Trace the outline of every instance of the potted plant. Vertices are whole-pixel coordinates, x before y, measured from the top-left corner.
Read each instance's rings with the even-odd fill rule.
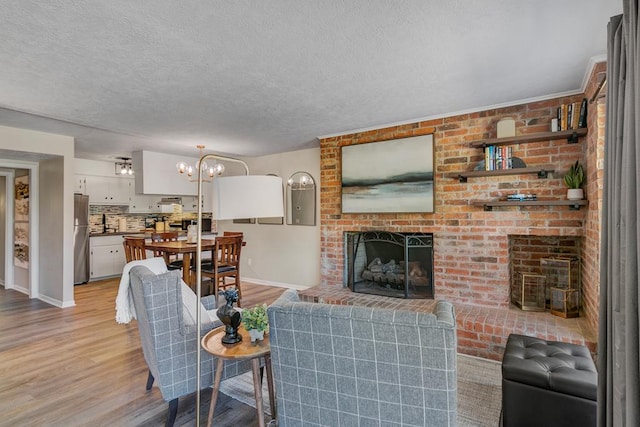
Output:
[[[242,321],[244,324],[245,328],[249,333],[251,337],[251,342],[264,339],[264,333],[269,331],[269,326],[267,312],[267,307],[265,303],[242,311]]]
[[[564,182],[568,188],[567,195],[567,199],[572,200],[579,200],[583,199],[583,190],[581,187],[584,182],[584,172],[582,166],[577,159],[576,162],[572,165],[567,173],[563,178]]]

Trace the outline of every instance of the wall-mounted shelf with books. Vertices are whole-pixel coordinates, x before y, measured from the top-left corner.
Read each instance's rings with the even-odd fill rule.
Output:
[[[495,207],[527,206],[567,206],[573,210],[579,210],[581,206],[589,205],[587,200],[544,200],[522,201],[515,201],[497,200],[493,201],[481,200],[477,201],[471,201],[471,205],[476,206],[482,206],[485,211],[491,211]]]
[[[568,143],[577,143],[580,137],[587,135],[587,128],[579,128],[570,130],[553,132],[543,132],[517,136],[509,137],[487,139],[478,141],[474,141],[470,143],[470,146],[476,148],[483,148],[487,146],[497,146],[517,144],[523,144],[551,140],[564,139],[566,138]]]
[[[461,183],[466,183],[468,178],[481,177],[487,177],[509,175],[532,174],[537,174],[539,178],[547,178],[547,174],[554,172],[554,167],[550,165],[544,165],[540,166],[520,168],[504,169],[485,171],[487,170],[480,170],[460,172],[454,172],[444,175],[449,178],[459,179]]]

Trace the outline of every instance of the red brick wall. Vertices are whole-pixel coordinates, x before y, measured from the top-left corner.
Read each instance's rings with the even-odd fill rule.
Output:
[[[570,236],[565,237],[551,236],[521,236],[511,235],[509,237],[512,273],[511,276],[514,277],[514,272],[541,274],[542,270],[540,261],[542,258],[581,257],[581,238]]]
[[[482,208],[470,205],[469,200],[501,198],[516,190],[536,193],[539,198],[564,198],[567,191],[561,177],[576,159],[580,159],[590,173],[591,163],[584,163],[591,132],[577,144],[567,144],[566,140],[547,141],[513,146],[513,155],[521,158],[529,165],[553,164],[557,172],[548,179],[538,179],[536,175],[472,178],[465,184],[444,176],[450,172],[470,170],[483,158],[482,150],[469,147],[469,142],[496,136],[496,122],[508,116],[516,120],[516,135],[547,131],[560,103],[579,102],[584,96],[577,95],[556,99],[456,116],[329,138],[321,139],[321,276],[323,285],[343,287],[343,231],[378,229],[409,232],[414,231],[434,233],[434,279],[436,298],[481,305],[506,307],[509,303],[509,270],[508,235],[555,236],[583,236],[589,208],[574,211],[566,207],[516,207],[496,208],[491,212],[484,212]],[[413,214],[341,214],[341,185],[340,147],[350,145],[422,135],[434,133],[435,153],[435,213]]]
[[[587,137],[586,169],[587,175],[585,190],[586,197],[589,201],[588,211],[585,224],[584,239],[585,243],[582,255],[582,262],[583,310],[593,331],[598,331],[598,320],[600,281],[599,276],[602,200],[604,172],[605,101],[603,97],[593,103],[589,104],[588,116],[589,130]],[[594,67],[585,92],[585,96],[590,99],[594,96],[598,81],[598,74],[606,71],[606,63],[599,63]]]

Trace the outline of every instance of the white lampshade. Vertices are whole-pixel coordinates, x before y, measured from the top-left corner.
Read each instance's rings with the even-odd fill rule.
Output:
[[[283,188],[282,178],[276,176],[264,175],[243,175],[237,176],[218,177],[214,179],[214,219],[219,220],[249,218],[284,217]]]

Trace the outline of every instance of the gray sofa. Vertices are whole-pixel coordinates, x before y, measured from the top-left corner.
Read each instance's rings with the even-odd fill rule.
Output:
[[[437,302],[433,314],[364,307],[300,302],[296,290],[288,290],[268,308],[272,362],[277,398],[279,427],[306,425],[311,426],[455,426],[457,412],[456,389],[456,326],[453,306],[446,302]]]
[[[154,382],[160,389],[163,399],[169,403],[167,426],[173,425],[177,414],[178,398],[196,391],[196,352],[199,347],[196,325],[185,321],[188,316],[183,299],[181,273],[176,270],[157,275],[144,266],[135,266],[129,272],[130,283],[144,357],[149,369],[149,375],[146,390],[150,390]],[[214,358],[204,350],[201,354],[201,388],[208,388],[213,384]],[[240,362],[226,361],[222,380],[251,370],[250,362]],[[210,330],[223,324],[218,319],[202,324],[201,333],[203,337]],[[213,310],[217,307],[214,295],[201,299],[205,309]],[[215,316],[213,311],[206,316]]]

